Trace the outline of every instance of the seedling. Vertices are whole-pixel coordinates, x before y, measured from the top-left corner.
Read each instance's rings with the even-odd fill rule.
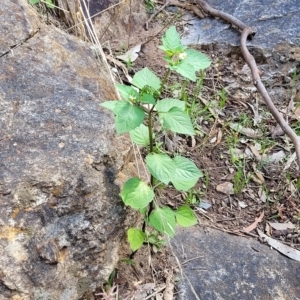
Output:
[[[160,99],[171,71],[175,71],[190,80],[197,81],[196,72],[206,68],[210,65],[210,61],[204,54],[192,49],[188,49],[182,45],[179,35],[174,26],[166,31],[160,47],[166,54],[165,59],[168,63],[168,69],[162,81],[149,69],[145,68],[135,74],[132,81],[132,86],[117,84],[116,88],[120,93],[123,100],[115,101],[107,101],[100,105],[114,112],[116,130],[118,134],[129,132],[132,141],[137,145],[145,147],[147,151],[145,162],[151,176],[150,184],[137,177],[133,177],[126,181],[121,191],[120,195],[125,205],[140,211],[144,218],[144,228],[130,228],[127,233],[128,240],[132,251],[136,251],[146,242],[150,243],[159,248],[163,242],[157,237],[161,234],[174,237],[176,224],[186,227],[197,224],[197,220],[192,209],[187,205],[180,206],[177,210],[173,210],[167,206],[160,206],[155,199],[155,193],[161,182],[167,187],[170,183],[179,191],[188,191],[193,188],[202,174],[193,161],[180,155],[166,155],[159,147],[155,147],[155,137],[161,132],[155,132],[153,123],[157,118],[161,124],[162,131],[171,131],[178,134],[187,135],[194,135],[194,129],[190,117],[185,111],[186,107],[185,102],[178,99],[168,98]],[[147,226],[150,230],[151,234],[146,231]]]

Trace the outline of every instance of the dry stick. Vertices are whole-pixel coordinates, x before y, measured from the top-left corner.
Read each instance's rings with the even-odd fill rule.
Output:
[[[162,6],[159,10],[152,14],[150,18],[146,21],[145,25],[145,29],[148,30],[149,26],[149,24],[157,14],[163,10],[168,6],[171,5],[171,6],[175,6],[186,9],[191,11],[200,18],[204,18],[204,16],[198,6],[187,3],[183,3],[176,0],[167,0]]]
[[[241,49],[243,56],[251,70],[252,74],[253,82],[255,86],[261,95],[264,100],[266,105],[276,121],[281,127],[283,131],[287,134],[294,144],[297,157],[297,163],[300,168],[300,142],[299,138],[295,132],[291,128],[277,109],[271,99],[265,87],[262,82],[260,77],[258,68],[255,60],[248,50],[246,43],[248,36],[251,38],[256,34],[250,27],[246,25],[236,18],[228,14],[210,7],[205,1],[201,0],[197,0],[197,4],[202,8],[204,12],[213,16],[218,17],[230,23],[235,26],[242,31],[241,36]]]
[[[150,18],[146,21],[145,25],[145,29],[148,30],[149,28],[149,24],[156,15],[163,10],[164,10],[164,8],[168,6],[170,2],[170,0],[167,0],[164,4],[159,10],[152,14]]]

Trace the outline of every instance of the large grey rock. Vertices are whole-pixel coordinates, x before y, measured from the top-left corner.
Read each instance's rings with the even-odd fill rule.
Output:
[[[300,8],[298,0],[266,0],[262,1],[258,0],[230,0],[226,1],[214,0],[209,0],[206,2],[213,7],[235,16],[243,22],[257,30],[257,33],[253,40],[250,44],[257,47],[268,48],[283,42],[300,46],[300,38],[299,34],[300,20],[299,16]],[[219,19],[211,18],[205,18],[200,20],[198,19],[191,21],[192,25],[184,39],[187,44],[199,44],[222,43],[228,43],[235,46],[240,44],[240,33],[228,23]]]
[[[300,263],[283,256],[274,250],[254,240],[236,236],[210,229],[207,231],[197,228],[178,228],[176,236],[172,241],[174,251],[179,259],[180,263],[186,262],[183,266],[184,279],[179,283],[179,300],[195,300],[199,299],[208,300],[260,300],[264,299],[281,300],[296,300],[300,299],[300,289],[299,285],[300,277]]]
[[[68,300],[81,298],[92,299],[91,292],[106,280],[118,259],[117,254],[120,240],[124,232],[124,209],[118,198],[119,188],[114,182],[117,171],[123,162],[122,152],[127,150],[127,140],[114,137],[113,116],[100,108],[101,101],[108,99],[116,99],[115,89],[103,63],[94,59],[92,52],[87,44],[50,26],[39,24],[40,30],[31,37],[32,30],[36,25],[37,18],[22,0],[6,1],[0,3],[0,45],[6,45],[4,51],[18,41],[26,41],[0,58],[0,299],[31,299]],[[21,30],[14,40],[8,34],[14,31],[16,25]],[[12,17],[22,24],[9,23]]]

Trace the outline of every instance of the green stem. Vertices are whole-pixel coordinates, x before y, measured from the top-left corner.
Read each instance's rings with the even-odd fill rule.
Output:
[[[169,67],[168,70],[165,75],[162,81],[162,83],[160,88],[160,92],[161,94],[164,89],[166,83],[170,75],[171,71],[171,70]]]
[[[153,131],[152,116],[154,105],[149,112],[148,117],[148,129],[149,135],[150,147],[149,152],[152,153],[153,153]],[[152,212],[154,207],[153,206],[153,201],[151,201],[149,206],[148,217],[149,217],[151,212]],[[154,178],[151,174],[150,183],[153,188],[154,184]]]

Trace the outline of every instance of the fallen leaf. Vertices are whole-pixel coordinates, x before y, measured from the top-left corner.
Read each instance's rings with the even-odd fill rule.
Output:
[[[294,260],[299,261],[300,261],[300,251],[297,250],[293,248],[283,244],[276,240],[271,238],[270,237],[266,235],[258,229],[257,230],[257,231],[260,237],[264,239],[270,246],[278,251],[284,255]]]
[[[217,184],[216,190],[219,192],[223,193],[227,195],[231,195],[234,194],[234,190],[233,185],[231,182],[225,182],[223,183],[222,183],[218,185]]]
[[[264,178],[263,177],[260,173],[256,172],[254,172],[256,173],[251,175],[251,179],[255,182],[261,185],[265,182]]]
[[[217,141],[215,145],[216,147],[219,143],[220,145],[220,143],[222,140],[222,135],[223,137],[222,130],[220,129],[218,130]]]
[[[282,159],[286,157],[286,155],[284,151],[282,150],[279,151],[274,153],[266,158],[266,160],[272,161],[274,162],[278,162],[282,160]]]
[[[268,223],[266,223],[265,230],[265,232],[269,235],[271,235],[271,228]]]
[[[284,167],[283,170],[284,171],[290,168],[291,165],[296,158],[296,153],[294,152],[289,158]]]
[[[211,144],[213,144],[217,141],[217,137],[215,137],[217,136],[213,137],[210,141]]]
[[[250,225],[246,228],[243,229],[244,231],[248,233],[250,232],[257,227],[258,223],[262,221],[264,216],[264,210],[259,217],[260,218],[258,218]]]
[[[278,208],[277,206],[277,210],[279,215],[282,220],[284,220],[285,219],[283,213],[284,208],[279,206]]]
[[[290,222],[284,223],[280,223],[268,222],[271,227],[276,230],[281,230],[294,229],[295,227],[295,225]]]
[[[238,203],[241,208],[245,208],[249,206],[243,201],[238,201]]]
[[[124,54],[122,55],[116,56],[117,58],[122,60],[128,63],[130,62],[134,62],[138,57],[138,54],[137,54],[141,49],[141,44],[139,44],[130,49]]]
[[[243,127],[241,124],[237,123],[232,123],[231,125],[230,123],[230,128],[249,137],[254,138],[262,137],[263,135],[263,133],[257,130],[255,130],[251,128]]]
[[[259,160],[261,159],[261,156],[258,151],[254,145],[248,145],[248,146],[251,150],[255,157]]]
[[[260,199],[263,203],[265,203],[267,199],[267,195],[263,188],[261,187],[260,186],[258,193],[258,195]]]

